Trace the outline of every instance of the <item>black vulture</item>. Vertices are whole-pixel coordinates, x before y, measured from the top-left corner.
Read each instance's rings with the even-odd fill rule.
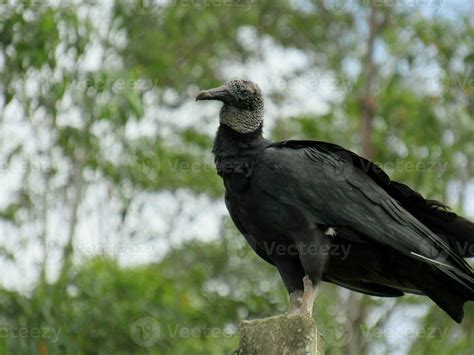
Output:
[[[463,258],[474,256],[474,224],[450,211],[441,203],[427,199],[404,184],[391,180],[381,168],[360,156],[335,144],[320,141],[298,140],[271,142],[262,136],[264,108],[262,92],[256,84],[247,80],[232,80],[223,86],[200,92],[195,100],[218,100],[223,102],[219,117],[220,121],[213,149],[217,171],[225,186],[225,204],[235,225],[260,257],[277,268],[290,296],[290,314],[311,315],[316,287],[320,281],[327,281],[364,294],[383,297],[397,297],[409,293],[428,296],[457,322],[463,321],[463,303],[474,299],[474,275],[469,265]]]

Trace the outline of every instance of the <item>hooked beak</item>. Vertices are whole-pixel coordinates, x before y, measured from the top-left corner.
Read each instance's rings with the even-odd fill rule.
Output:
[[[196,97],[196,101],[203,100],[218,100],[224,102],[228,102],[232,97],[226,86],[222,86],[213,89],[201,91]]]

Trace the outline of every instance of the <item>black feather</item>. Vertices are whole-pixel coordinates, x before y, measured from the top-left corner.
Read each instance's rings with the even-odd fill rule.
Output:
[[[429,297],[458,323],[462,320],[464,303],[474,299],[474,273],[463,257],[474,256],[474,224],[452,212],[440,202],[426,199],[420,194],[402,183],[392,181],[380,167],[350,151],[333,144],[315,141],[288,141],[273,143],[263,138],[261,125],[255,131],[248,133],[230,128],[225,124],[231,122],[231,127],[249,127],[248,117],[263,123],[263,101],[257,85],[247,81],[232,81],[224,87],[199,93],[198,98],[222,99],[224,103],[213,151],[218,174],[222,177],[226,191],[225,202],[234,223],[258,255],[277,268],[289,293],[304,289],[303,276],[307,275],[314,285],[322,281],[328,281],[359,292],[384,297],[397,297],[407,293],[422,294]],[[261,103],[258,110],[249,113],[250,106],[242,105],[251,99]],[[335,236],[325,235],[329,228],[336,232]],[[240,91],[248,92],[250,96],[239,96]],[[221,117],[224,110],[228,116]]]

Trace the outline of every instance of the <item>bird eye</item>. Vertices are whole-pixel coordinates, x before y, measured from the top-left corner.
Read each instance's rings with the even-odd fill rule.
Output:
[[[241,96],[242,100],[243,98],[244,100],[249,98],[251,94],[251,92],[247,89],[243,89],[240,96]]]

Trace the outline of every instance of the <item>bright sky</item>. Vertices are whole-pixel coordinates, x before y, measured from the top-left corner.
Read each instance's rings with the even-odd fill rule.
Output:
[[[160,236],[171,232],[171,243],[175,244],[188,239],[198,237],[207,240],[219,238],[219,219],[227,213],[222,202],[214,202],[203,196],[192,196],[183,192],[173,195],[169,193],[141,193],[130,209],[130,216],[126,230],[117,230],[119,223],[119,206],[111,188],[100,176],[86,176],[92,182],[85,195],[80,212],[80,219],[75,247],[81,256],[104,254],[114,255],[124,264],[146,263],[156,261],[165,254],[169,246],[168,241]],[[328,110],[327,101],[337,99],[337,92],[334,80],[330,75],[316,71],[288,81],[286,76],[295,70],[305,66],[307,58],[296,50],[279,48],[270,40],[261,43],[264,53],[262,61],[230,66],[227,73],[229,78],[246,77],[258,82],[265,93],[274,88],[285,88],[292,96],[291,103],[278,108],[267,101],[266,108],[266,131],[277,118],[304,113],[321,114]],[[18,159],[8,163],[4,161],[6,153],[18,144],[22,144],[29,156],[35,156],[42,141],[33,137],[50,137],[48,132],[33,132],[17,117],[24,115],[18,107],[10,105],[4,113],[0,134],[0,208],[5,207],[11,200],[11,196],[24,182],[19,179],[26,168],[24,162]],[[1,268],[0,283],[8,288],[27,290],[34,284],[37,276],[37,263],[42,257],[38,243],[25,247],[31,235],[37,235],[39,225],[28,225],[20,229],[12,228],[0,222],[0,244],[16,254],[16,262],[0,261]],[[144,134],[154,135],[157,129],[156,118],[173,116],[173,122],[183,126],[194,124],[196,119],[203,123],[202,129],[208,132],[214,132],[217,126],[218,104],[199,105],[191,99],[178,110],[169,110],[149,104],[145,118],[138,123],[130,121],[126,130],[127,137],[131,138]],[[66,226],[63,221],[69,218],[69,210],[60,205],[51,205],[48,225],[51,250],[48,266],[49,275],[53,280],[60,265],[59,256],[53,251],[57,245],[64,243]],[[101,46],[92,46],[88,57],[83,65],[85,70],[100,67]],[[474,183],[468,188],[465,208],[469,216],[474,217]],[[94,15],[106,20],[108,16],[109,2],[104,2]],[[69,112],[60,119],[65,124],[80,123],[80,118]],[[252,46],[252,29],[242,29],[239,35]],[[141,230],[141,235],[132,239],[127,233],[137,227]],[[471,8],[469,1],[452,1],[455,6]],[[113,140],[110,140],[111,155],[120,158],[120,152],[113,152]],[[38,172],[42,171],[42,161],[36,161]],[[39,185],[32,180],[31,185],[33,189],[41,189]],[[452,12],[445,6],[447,16],[452,16]],[[57,177],[59,184],[66,174]],[[110,138],[104,133],[104,143]],[[406,327],[414,326],[409,321]],[[307,84],[301,86],[301,79]],[[144,200],[144,207],[139,207]]]

